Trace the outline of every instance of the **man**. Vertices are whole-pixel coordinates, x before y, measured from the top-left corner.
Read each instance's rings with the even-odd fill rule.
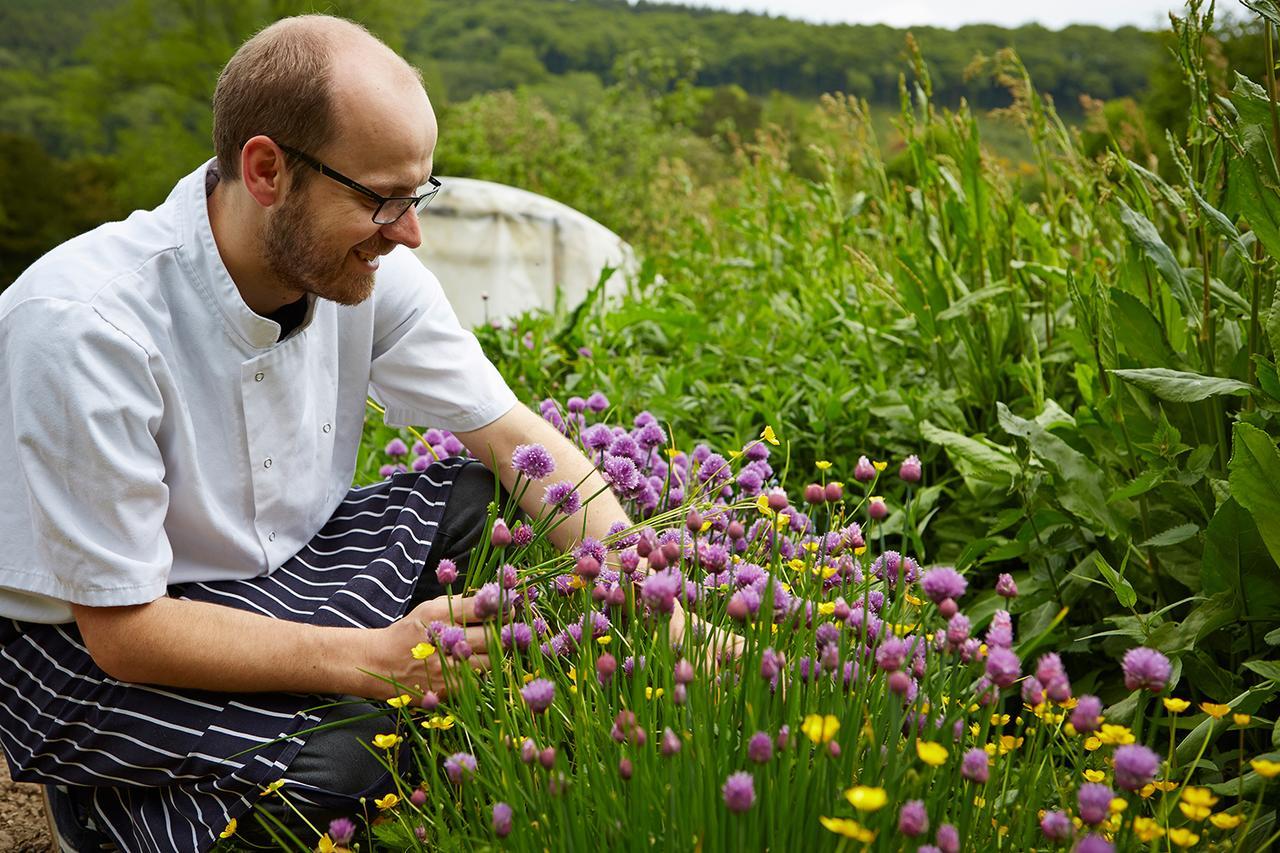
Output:
[[[477,540],[494,483],[482,466],[453,459],[349,493],[369,389],[386,405],[388,423],[447,427],[510,488],[512,449],[521,442],[545,445],[565,480],[588,478],[588,493],[605,487],[586,458],[548,424],[521,405],[454,316],[436,281],[409,252],[421,242],[416,208],[432,171],[438,126],[417,72],[359,26],[336,18],[307,16],[279,21],[244,44],[223,70],[214,99],[215,159],[181,181],[163,205],[73,239],[43,257],[0,297],[0,468],[14,476],[0,503],[0,738],[15,778],[52,785],[64,849],[107,841],[127,850],[203,850],[275,780],[312,819],[353,812],[358,796],[385,793],[386,778],[353,733],[295,735],[316,725],[371,710],[367,704],[314,712],[335,695],[382,701],[393,691],[378,675],[441,691],[439,656],[418,662],[409,653],[432,619],[466,621],[478,669],[489,666],[470,598],[446,603],[433,569],[443,556],[460,560]],[[555,544],[568,548],[574,529],[600,538],[625,515],[607,490],[579,523],[558,526]],[[522,502],[535,512],[543,489],[535,483]]]

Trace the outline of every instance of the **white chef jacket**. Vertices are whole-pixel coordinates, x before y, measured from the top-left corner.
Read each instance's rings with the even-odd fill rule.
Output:
[[[209,224],[205,187],[206,164],[179,182],[163,205],[74,238],[40,259],[0,296],[0,545],[0,616],[28,621],[71,622],[70,602],[99,607],[144,603],[164,595],[168,584],[248,578],[270,573],[303,547],[330,517],[350,487],[362,434],[367,393],[385,404],[387,423],[427,425],[458,431],[478,429],[512,409],[517,400],[470,332],[460,326],[435,277],[402,245],[381,260],[372,297],[354,308],[311,297],[304,324],[280,342],[280,326],[248,309],[219,256]]]

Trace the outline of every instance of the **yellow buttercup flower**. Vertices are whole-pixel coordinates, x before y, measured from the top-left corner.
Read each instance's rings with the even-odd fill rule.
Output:
[[[379,809],[384,810],[390,809],[397,805],[400,798],[393,792],[387,794],[383,797],[375,799],[375,804]]]
[[[935,742],[921,741],[917,741],[916,745],[918,757],[928,765],[936,767],[944,763],[947,759],[948,753],[944,746]]]
[[[430,643],[426,642],[420,642],[411,648],[411,654],[415,659],[422,660],[428,658],[436,652],[436,647]]]
[[[1210,818],[1210,822],[1216,827],[1223,830],[1230,830],[1236,828],[1244,819],[1242,815],[1223,813],[1213,814]]]
[[[1102,741],[1098,737],[1090,735],[1092,736],[1087,737],[1084,744],[1084,748],[1088,751],[1096,751],[1102,745]]]
[[[780,444],[780,442],[775,433],[772,427],[767,425],[761,433],[760,438],[769,443],[776,446]]]
[[[1162,699],[1165,709],[1171,713],[1177,714],[1187,710],[1190,706],[1190,702],[1186,700],[1175,698],[1167,697]]]
[[[805,564],[803,560],[797,558],[793,558],[788,561],[787,565],[792,571],[801,572],[805,569]]]
[[[1232,715],[1233,723],[1237,726],[1243,727],[1248,725],[1251,720],[1251,715],[1244,713],[1235,713]]]
[[[1199,841],[1199,835],[1184,827],[1181,827],[1169,830],[1168,834],[1169,840],[1179,847],[1186,848],[1193,846]]]
[[[1214,805],[1219,801],[1219,797],[1215,796],[1209,788],[1205,787],[1188,787],[1181,793],[1181,800],[1190,804],[1209,807]]]
[[[335,844],[329,835],[325,832],[320,838],[317,845],[316,853],[339,853],[342,849]]]
[[[815,743],[824,743],[833,739],[840,728],[840,722],[834,715],[827,715],[823,716],[814,714],[806,716],[802,725],[802,731]]]
[[[834,614],[835,606],[835,602],[831,601],[825,601],[819,603],[818,611],[820,615],[830,615]]]
[[[451,729],[454,725],[454,719],[452,715],[445,715],[443,716],[437,715],[421,723],[422,727],[426,729],[445,730]]]
[[[1154,788],[1166,793],[1175,789],[1178,787],[1178,783],[1173,781],[1164,780],[1152,782]]]
[[[237,827],[237,821],[235,818],[231,818],[223,831],[219,834],[219,838],[224,839],[230,838],[236,833]]]
[[[887,802],[887,793],[883,788],[863,786],[859,785],[845,791],[845,797],[855,808],[861,811],[871,812],[881,809]]]
[[[387,700],[389,705],[394,708],[402,708],[407,706],[412,701],[412,697],[408,694],[402,694]]]
[[[1213,703],[1203,702],[1199,705],[1202,710],[1216,720],[1221,719],[1231,710],[1229,705]]]
[[[1142,799],[1149,799],[1154,793],[1156,789],[1154,785],[1149,783],[1140,788],[1137,792]]]
[[[1113,815],[1117,815],[1125,811],[1128,807],[1128,802],[1124,799],[1120,797],[1114,797],[1109,804],[1109,810]]]
[[[664,694],[664,688],[659,687],[655,689],[651,686],[646,686],[645,690],[647,699],[661,698]]]
[[[1132,744],[1137,740],[1129,728],[1125,726],[1112,724],[1103,724],[1099,732],[1098,737],[1103,744],[1114,745],[1123,745]]]
[[[611,635],[602,635],[596,639],[597,644],[601,646],[606,646],[610,644],[612,639]]]
[[[263,796],[267,796],[273,794],[281,788],[285,783],[285,779],[279,779],[265,785],[260,795]]]
[[[888,461],[872,461],[872,465],[877,472],[882,472],[886,469],[888,465]]]
[[[397,734],[392,733],[388,734],[379,734],[374,736],[373,741],[374,745],[381,749],[391,749],[398,745],[403,739]]]
[[[909,592],[905,592],[904,596],[907,602],[915,606],[920,606],[924,604],[924,600],[917,598]]]
[[[1086,769],[1083,774],[1086,779],[1090,782],[1099,783],[1105,779],[1106,775],[1104,772],[1090,769]]]
[[[1134,818],[1132,827],[1135,835],[1143,842],[1147,843],[1156,839],[1164,835],[1164,830],[1153,818],[1139,816]]]
[[[825,828],[834,833],[868,844],[875,840],[875,832],[871,831],[852,819],[842,818],[820,817],[820,821]]]
[[[832,465],[831,461],[823,460],[818,460],[816,463],[816,467],[820,470],[824,471],[830,469]]]
[[[1268,779],[1276,777],[1280,772],[1280,762],[1276,762],[1266,759],[1250,759],[1250,765],[1253,770],[1261,776]]]

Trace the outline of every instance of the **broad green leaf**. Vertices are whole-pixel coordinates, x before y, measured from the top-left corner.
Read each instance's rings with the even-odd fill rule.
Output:
[[[1280,645],[1280,627],[1271,631],[1264,637],[1264,641],[1269,645],[1274,646]]]
[[[965,315],[973,308],[982,304],[994,301],[1011,292],[1012,288],[1007,284],[996,284],[973,291],[954,301],[949,307],[937,314],[937,320],[942,321],[956,319]]]
[[[1124,353],[1140,364],[1160,364],[1177,366],[1183,361],[1169,344],[1162,326],[1146,304],[1129,292],[1113,287],[1110,291],[1112,306],[1112,315],[1116,328],[1117,343]]]
[[[1269,131],[1259,125],[1242,128],[1240,135],[1246,154],[1228,159],[1228,179],[1227,210],[1233,215],[1243,218],[1272,257],[1280,259],[1280,193],[1275,160],[1270,147]]]
[[[1265,394],[1280,402],[1280,376],[1277,372],[1276,365],[1258,353],[1254,358],[1258,383]]]
[[[1167,530],[1154,536],[1139,544],[1139,548],[1152,547],[1165,547],[1178,544],[1194,537],[1199,531],[1199,526],[1193,523],[1186,523]]]
[[[1121,379],[1151,393],[1161,399],[1173,402],[1196,402],[1212,396],[1245,394],[1252,390],[1252,386],[1234,379],[1215,377],[1164,368],[1143,368],[1139,369],[1116,369],[1109,372]]]
[[[1117,572],[1101,554],[1095,554],[1095,561],[1100,573],[1115,593],[1118,601],[1123,608],[1132,608],[1137,600],[1136,592],[1130,582]]]
[[[1228,246],[1237,253],[1238,257],[1247,264],[1251,261],[1249,251],[1242,241],[1241,236],[1238,230],[1228,217],[1208,203],[1192,185],[1190,189],[1195,200],[1211,229],[1228,242]]]
[[[1164,470],[1148,470],[1120,489],[1113,493],[1109,500],[1110,502],[1129,499],[1148,492],[1164,480]]]
[[[1046,430],[1036,422],[1014,415],[1004,403],[997,403],[997,415],[1001,426],[1009,433],[1026,439],[1033,454],[1055,474],[1055,497],[1062,506],[1078,517],[1095,522],[1112,533],[1119,528],[1120,523],[1113,509],[1108,505],[1105,476],[1098,466],[1062,439]]]
[[[1161,276],[1169,285],[1175,297],[1189,316],[1199,317],[1199,305],[1189,286],[1182,268],[1172,251],[1160,236],[1154,225],[1140,213],[1127,206],[1123,201],[1117,201],[1121,208],[1120,218],[1130,237],[1154,265]]]
[[[927,420],[920,423],[921,436],[927,441],[944,447],[964,479],[967,486],[976,494],[993,491],[1007,492],[1019,471],[1018,462],[1010,452],[991,443],[939,428]]]
[[[1201,567],[1201,592],[1211,595],[1230,590],[1237,596],[1242,616],[1254,619],[1280,619],[1280,571],[1262,539],[1254,519],[1234,498],[1228,497],[1219,508],[1206,529]]]
[[[1273,439],[1265,432],[1247,423],[1238,422],[1233,431],[1232,453],[1229,465],[1229,480],[1232,497],[1252,515],[1263,539],[1274,560],[1280,563],[1280,454]]]
[[[1264,678],[1274,682],[1280,682],[1280,662],[1260,660],[1250,660],[1244,662],[1243,666]]]

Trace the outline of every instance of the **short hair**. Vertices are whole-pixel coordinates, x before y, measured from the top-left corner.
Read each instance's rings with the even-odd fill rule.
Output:
[[[239,48],[220,73],[213,99],[213,140],[220,175],[225,179],[239,178],[240,150],[249,139],[259,134],[309,153],[319,150],[338,134],[331,89],[331,67],[335,44],[331,36],[335,27],[356,29],[373,38],[361,24],[330,16],[307,15],[283,19],[261,30]],[[305,184],[310,170],[303,169],[294,175],[295,185]]]

